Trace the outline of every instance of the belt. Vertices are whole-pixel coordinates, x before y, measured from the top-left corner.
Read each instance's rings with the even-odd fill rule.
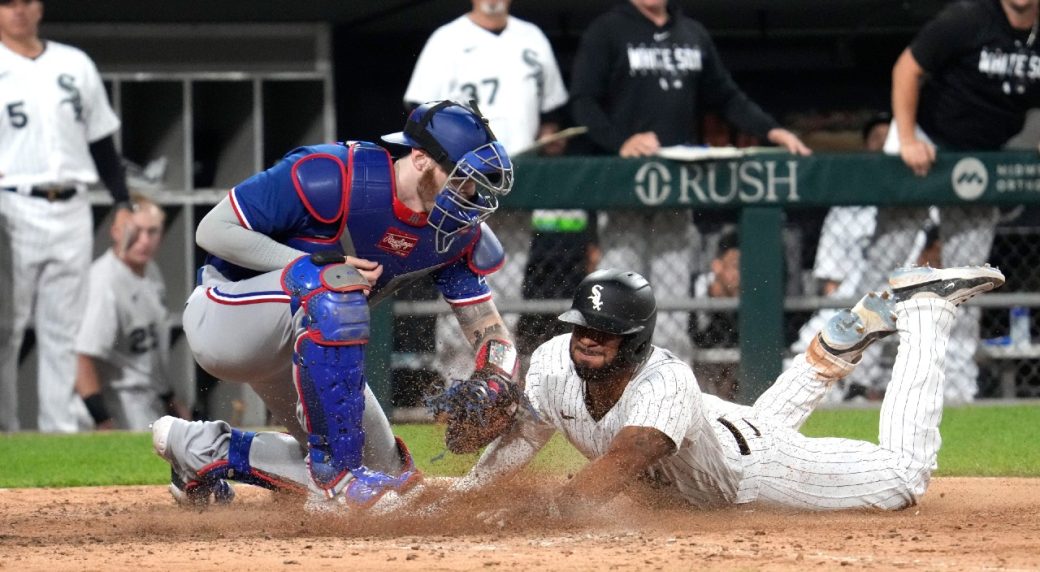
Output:
[[[28,196],[45,199],[51,202],[60,201],[66,201],[74,197],[77,193],[77,187],[33,187]],[[15,187],[3,187],[3,191],[16,192],[19,190]]]

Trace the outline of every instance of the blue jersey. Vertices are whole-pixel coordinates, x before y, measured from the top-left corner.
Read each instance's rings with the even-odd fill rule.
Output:
[[[375,304],[412,280],[431,273],[444,298],[451,304],[475,303],[490,299],[490,290],[483,277],[498,269],[503,261],[501,248],[490,229],[483,224],[466,232],[444,253],[437,253],[434,242],[435,230],[427,224],[427,213],[413,211],[398,200],[392,162],[386,150],[371,143],[339,143],[303,147],[293,150],[274,166],[245,180],[230,191],[231,203],[243,227],[262,233],[283,244],[311,253],[323,250],[335,250],[342,253],[341,236],[348,231],[356,256],[383,264],[383,273],[371,291],[370,302]],[[210,254],[207,261],[229,279],[239,280],[259,274]]]

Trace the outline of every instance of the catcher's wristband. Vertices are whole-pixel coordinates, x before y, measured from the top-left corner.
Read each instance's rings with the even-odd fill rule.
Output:
[[[99,425],[112,418],[108,411],[101,393],[96,393],[87,397],[83,398],[85,405],[95,424]]]
[[[499,375],[508,380],[514,380],[519,370],[519,358],[515,346],[507,340],[495,338],[486,340],[477,351],[475,369],[477,371],[488,371]]]

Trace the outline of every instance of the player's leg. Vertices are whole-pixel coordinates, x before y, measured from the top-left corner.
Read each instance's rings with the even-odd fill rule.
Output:
[[[7,293],[0,297],[0,432],[21,430],[18,413],[18,359],[26,328],[35,300],[37,272],[42,262],[42,250],[35,224],[40,217],[30,201],[37,200],[0,190],[0,275],[6,279],[0,286],[0,291]]]
[[[78,428],[73,387],[76,373],[76,361],[73,349],[85,306],[93,240],[92,217],[89,202],[84,198],[75,198],[65,202],[50,203],[48,231],[47,260],[38,276],[34,325],[36,330],[39,364],[38,384],[39,404],[38,422],[40,431],[75,432]]]
[[[281,491],[306,491],[309,481],[304,449],[291,435],[274,432],[250,432],[233,429],[223,421],[192,422],[165,415],[152,424],[153,449],[171,465],[173,478],[170,487],[171,494],[181,504],[203,505],[213,500],[219,503],[229,503],[235,495],[226,480],[232,480]]]
[[[879,438],[882,447],[899,452],[906,467],[919,472],[914,485],[923,494],[934,466],[940,443],[939,424],[942,414],[946,351],[957,312],[957,307],[975,295],[997,288],[1004,283],[1004,275],[995,268],[986,266],[941,269],[923,268],[904,269],[894,272],[891,279],[894,295],[901,301],[897,304],[900,344],[889,387],[882,405]]]
[[[792,364],[754,404],[755,417],[770,420],[781,427],[799,429],[831,387],[853,371],[865,351],[876,341],[894,333],[896,329],[895,301],[887,291],[880,294],[872,292],[863,297],[853,308],[839,311],[833,316],[813,339],[806,352],[795,357]]]
[[[169,490],[179,503],[197,505],[215,500],[222,503],[230,502],[234,495],[226,481],[246,483],[282,492],[306,492],[311,483],[306,457],[306,441],[299,441],[287,433],[273,432],[252,432],[236,429],[224,422],[193,422],[166,416],[152,424],[153,446],[158,454],[171,464],[173,479]],[[415,470],[413,459],[403,441],[393,436],[390,426],[371,391],[366,389],[366,410],[363,424],[366,436],[363,458],[364,466],[383,472],[398,475]]]
[[[294,380],[299,399],[297,407],[301,424],[308,433],[307,445],[312,497],[308,507],[320,509],[342,504],[353,506],[368,506],[389,490],[403,490],[417,483],[420,477],[417,471],[409,470],[397,475],[390,475],[362,465],[365,444],[364,415],[366,406],[365,355],[370,323],[367,296],[368,282],[354,267],[331,259],[327,263],[319,254],[299,258],[287,267],[282,279],[284,289],[291,295],[295,329],[294,362]]]
[[[1003,283],[1003,277],[998,270],[985,266],[947,269],[917,268],[897,270],[891,277],[900,339],[899,353],[882,407],[878,445],[845,439],[816,439],[804,437],[792,429],[775,432],[773,445],[751,472],[760,501],[794,507],[820,510],[865,507],[896,509],[914,504],[926,490],[935,463],[940,441],[938,427],[941,418],[944,356],[957,306],[976,294],[990,290]]]

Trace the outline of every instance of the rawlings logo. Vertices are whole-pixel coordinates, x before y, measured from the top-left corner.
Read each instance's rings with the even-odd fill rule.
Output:
[[[593,286],[591,290],[591,294],[588,298],[590,299],[595,310],[601,310],[603,302],[602,297],[601,290],[602,292],[602,286],[597,284]]]
[[[385,233],[376,247],[401,257],[407,257],[418,243],[419,237],[392,227]]]

